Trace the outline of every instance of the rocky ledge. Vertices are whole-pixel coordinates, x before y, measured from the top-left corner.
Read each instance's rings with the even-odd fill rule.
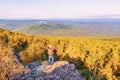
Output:
[[[16,78],[13,80],[82,80],[82,78],[78,71],[76,70],[74,64],[70,64],[66,61],[57,61],[52,65],[47,65],[49,64],[45,61],[43,62],[33,62],[27,65],[26,67],[30,69],[29,73],[25,73],[21,75],[20,75]]]

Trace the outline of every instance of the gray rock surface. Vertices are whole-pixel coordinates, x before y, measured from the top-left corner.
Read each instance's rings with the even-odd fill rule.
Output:
[[[66,61],[58,61],[56,62],[52,65],[47,65],[49,64],[45,61],[43,62],[33,62],[27,65],[26,67],[30,69],[30,72],[26,74],[22,74],[13,80],[82,80],[82,77],[81,76],[75,68],[74,64],[70,64]]]

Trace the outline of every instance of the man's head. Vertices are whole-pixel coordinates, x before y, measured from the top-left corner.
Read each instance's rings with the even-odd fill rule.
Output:
[[[52,48],[52,45],[49,45],[49,48]]]

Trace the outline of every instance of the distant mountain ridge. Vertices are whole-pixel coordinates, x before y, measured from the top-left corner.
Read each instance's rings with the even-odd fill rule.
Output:
[[[28,26],[23,27],[16,29],[16,31],[21,32],[27,34],[36,35],[40,35],[55,36],[118,36],[120,35],[119,30],[120,32],[120,24],[116,23],[115,24],[111,23],[107,24],[109,23],[63,23],[59,22],[61,23],[57,22],[48,22],[44,23],[41,23],[35,24]]]
[[[1,20],[0,22],[0,26],[3,28],[20,32],[27,34],[34,35],[39,35],[43,36],[41,35],[48,36],[120,36],[120,19],[70,19],[72,20],[67,19],[53,20],[55,19],[51,20]]]
[[[12,30],[22,27],[26,25],[30,25],[35,24],[39,22],[38,20],[5,20],[1,19],[0,22],[0,27],[7,29]]]
[[[22,27],[15,30],[15,31],[22,32],[27,34],[36,35],[65,35],[65,31],[68,36],[69,32],[68,34],[66,31],[70,32],[71,31],[71,27],[67,25],[53,22],[41,22],[39,23],[27,26]]]

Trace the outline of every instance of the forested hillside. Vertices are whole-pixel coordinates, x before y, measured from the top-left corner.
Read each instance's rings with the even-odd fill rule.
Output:
[[[14,63],[12,60],[13,58],[9,56],[13,54],[12,48],[14,48],[16,52],[20,54],[24,65],[31,62],[36,61],[42,61],[47,60],[47,54],[45,49],[43,49],[41,45],[48,46],[52,43],[53,47],[57,47],[57,49],[55,52],[55,60],[66,60],[70,62],[75,64],[77,68],[84,78],[86,80],[92,79],[93,80],[119,80],[120,78],[120,38],[102,38],[84,37],[73,37],[51,36],[35,36],[25,35],[22,33],[15,32],[11,32],[7,30],[0,28],[0,50],[1,56],[0,60],[2,64],[1,70],[0,73],[0,77],[4,77],[5,76],[7,72],[11,72],[14,68]],[[20,67],[19,71],[21,69]],[[9,64],[11,65],[6,65]]]

